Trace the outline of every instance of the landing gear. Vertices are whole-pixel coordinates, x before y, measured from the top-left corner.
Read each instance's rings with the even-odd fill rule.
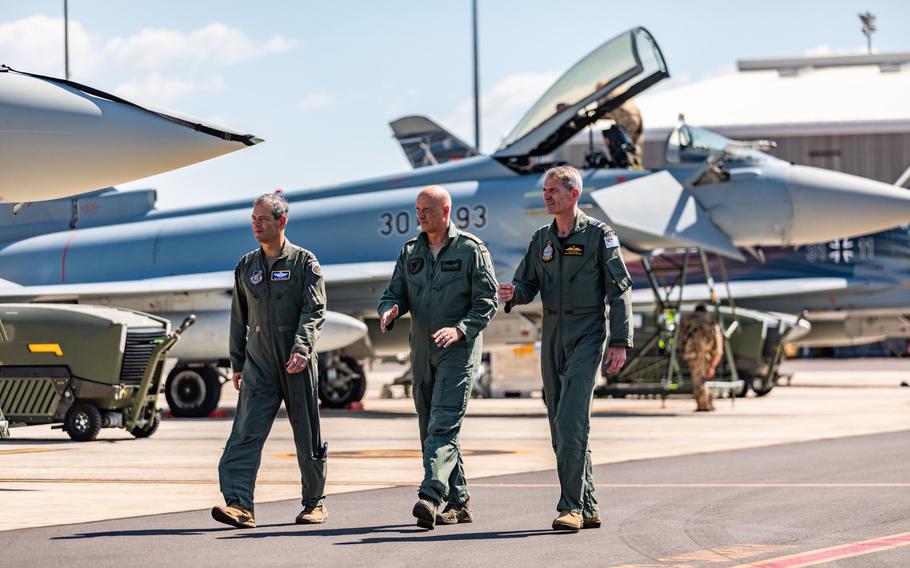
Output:
[[[220,397],[222,384],[217,369],[210,365],[194,367],[178,365],[169,374],[165,384],[165,396],[172,414],[176,417],[206,417],[217,408]]]
[[[319,370],[318,395],[323,405],[328,408],[344,408],[350,403],[362,400],[366,389],[366,378],[362,366],[352,357],[345,355],[330,353],[321,353],[318,358]]]

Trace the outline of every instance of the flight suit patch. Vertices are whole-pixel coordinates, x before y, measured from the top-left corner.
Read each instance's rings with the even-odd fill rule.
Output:
[[[441,269],[443,271],[461,271],[462,265],[462,261],[459,259],[452,259],[450,260],[445,260],[442,262]]]
[[[290,280],[290,270],[281,270],[279,271],[272,271],[270,277],[270,281],[286,281]]]
[[[571,245],[565,246],[564,253],[565,256],[583,256],[584,252],[584,246],[580,245]]]
[[[258,285],[263,281],[264,271],[262,270],[256,270],[252,272],[249,278],[249,282],[253,285]]]
[[[315,260],[314,260],[310,262],[309,266],[314,275],[318,276],[322,276],[322,272],[320,264]]]
[[[543,248],[541,256],[541,260],[544,262],[549,262],[553,260],[554,254],[554,247],[552,241],[547,240]]]
[[[606,248],[611,248],[621,246],[617,235],[613,234],[609,234],[604,237],[604,244]]]
[[[424,262],[422,258],[415,258],[409,260],[408,265],[408,270],[410,274],[417,274],[422,268]]]

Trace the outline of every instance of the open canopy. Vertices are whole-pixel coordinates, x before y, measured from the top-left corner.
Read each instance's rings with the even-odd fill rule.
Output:
[[[544,155],[550,153],[586,126],[652,85],[669,76],[665,62],[656,41],[646,29],[637,27],[607,41],[578,62],[556,81],[524,116],[506,138],[494,156],[500,158]]]

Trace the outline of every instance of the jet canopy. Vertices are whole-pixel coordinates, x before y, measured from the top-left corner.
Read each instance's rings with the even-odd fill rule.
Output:
[[[524,116],[509,134],[493,157],[505,159],[544,155],[550,153],[589,124],[669,75],[663,56],[655,40],[645,28],[637,27],[607,41],[573,66],[554,83]]]
[[[710,130],[689,125],[685,123],[681,116],[680,121],[667,138],[665,149],[665,162],[670,165],[701,164],[708,162],[732,161],[758,163],[772,161],[778,159],[761,151],[767,148],[772,148],[776,146],[774,142],[765,140],[747,141],[741,141],[733,140]]]

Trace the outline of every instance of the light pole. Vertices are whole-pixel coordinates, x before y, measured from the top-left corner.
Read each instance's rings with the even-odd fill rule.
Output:
[[[473,82],[474,114],[475,142],[475,148],[480,151],[481,136],[480,131],[480,110],[479,87],[478,39],[478,35],[477,0],[472,0],[472,15],[473,49]]]
[[[867,49],[869,54],[872,54],[872,46],[871,41],[872,33],[876,31],[875,21],[876,17],[868,11],[863,14],[858,14],[863,26],[862,33],[866,36],[867,42]]]
[[[68,81],[70,78],[69,60],[68,49],[68,0],[63,0],[64,16],[64,49],[65,71],[65,77]]]

